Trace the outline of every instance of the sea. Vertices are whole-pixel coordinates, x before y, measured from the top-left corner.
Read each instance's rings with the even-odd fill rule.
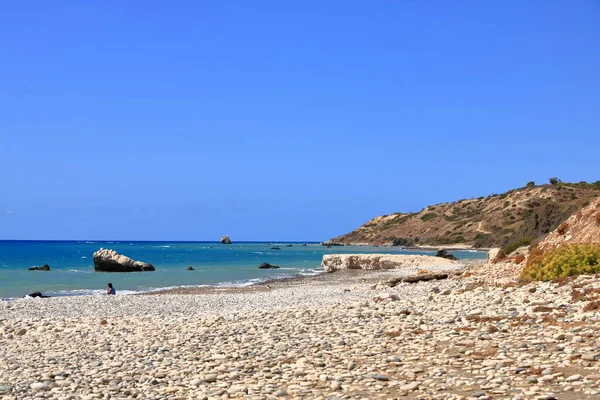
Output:
[[[252,285],[269,280],[314,275],[323,272],[320,264],[324,254],[376,253],[395,254],[415,254],[434,255],[435,251],[409,250],[393,247],[347,246],[333,246],[329,248],[318,243],[304,242],[237,242],[227,245],[216,242],[152,242],[130,241],[0,241],[0,299],[7,300],[25,296],[31,293],[40,292],[48,296],[92,295],[105,293],[108,282],[112,282],[118,294],[129,294],[181,287],[240,287]],[[118,273],[94,272],[93,253],[101,248],[112,249],[135,260],[143,261],[155,265],[156,271],[152,272]],[[460,259],[483,259],[488,254],[471,250],[451,252]],[[279,269],[257,269],[262,262],[278,265]],[[40,267],[46,264],[50,265],[51,271],[29,271],[33,267]],[[193,271],[187,270],[191,266]]]

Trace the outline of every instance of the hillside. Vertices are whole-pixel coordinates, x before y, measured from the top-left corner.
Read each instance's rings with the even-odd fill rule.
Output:
[[[429,206],[417,213],[397,213],[376,217],[352,232],[330,240],[326,244],[372,244],[376,245],[391,244],[402,246],[463,244],[467,246],[482,247],[493,247],[502,246],[520,239],[536,239],[550,232],[570,216],[600,196],[600,181],[593,184],[583,182],[575,184],[564,183],[530,186],[491,196]]]

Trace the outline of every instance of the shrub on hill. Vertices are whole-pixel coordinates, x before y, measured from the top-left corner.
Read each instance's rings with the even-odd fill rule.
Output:
[[[526,266],[522,272],[521,277],[526,280],[550,280],[584,274],[594,274],[600,272],[600,244],[575,244],[571,245],[565,245],[546,253],[542,253],[538,251],[532,251],[530,258]]]
[[[523,238],[509,243],[504,246],[501,250],[503,254],[507,256],[517,249],[518,248],[524,246],[528,246],[532,243],[533,239],[534,238]]]
[[[435,213],[428,213],[420,217],[423,222],[426,222],[433,219],[437,217],[437,214]]]

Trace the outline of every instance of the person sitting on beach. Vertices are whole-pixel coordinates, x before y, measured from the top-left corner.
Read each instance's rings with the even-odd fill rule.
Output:
[[[108,283],[107,294],[110,295],[116,295],[116,291],[112,284],[113,283]]]

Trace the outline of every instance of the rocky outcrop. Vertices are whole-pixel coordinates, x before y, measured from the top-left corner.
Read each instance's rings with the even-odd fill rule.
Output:
[[[392,246],[397,247],[409,247],[414,245],[414,240],[413,240],[406,238],[395,238],[392,243]]]
[[[266,263],[263,263],[257,268],[262,269],[276,269],[280,268],[279,266],[270,264],[265,262]]]
[[[133,260],[128,257],[118,254],[116,251],[102,248],[93,254],[93,258],[95,271],[112,272],[131,272],[154,271],[155,269],[153,265],[143,262]]]
[[[325,272],[331,272],[346,269],[380,270],[391,269],[418,268],[446,266],[452,269],[461,265],[453,261],[443,258],[420,255],[400,255],[378,254],[333,254],[331,255],[324,255],[321,264]]]
[[[225,236],[222,237],[220,241],[223,244],[230,244],[232,243],[230,238],[228,238],[230,237],[225,235]]]
[[[538,250],[547,251],[559,247],[564,244],[581,244],[600,243],[600,198],[598,198],[574,214],[558,226],[554,231],[549,234],[536,246]]]
[[[28,270],[33,271],[50,271],[50,266],[47,264],[43,265],[45,266],[39,267],[33,267],[28,269]]]
[[[503,255],[500,248],[493,248],[488,251],[487,260],[488,263],[494,263],[498,262],[502,257],[503,259]]]

